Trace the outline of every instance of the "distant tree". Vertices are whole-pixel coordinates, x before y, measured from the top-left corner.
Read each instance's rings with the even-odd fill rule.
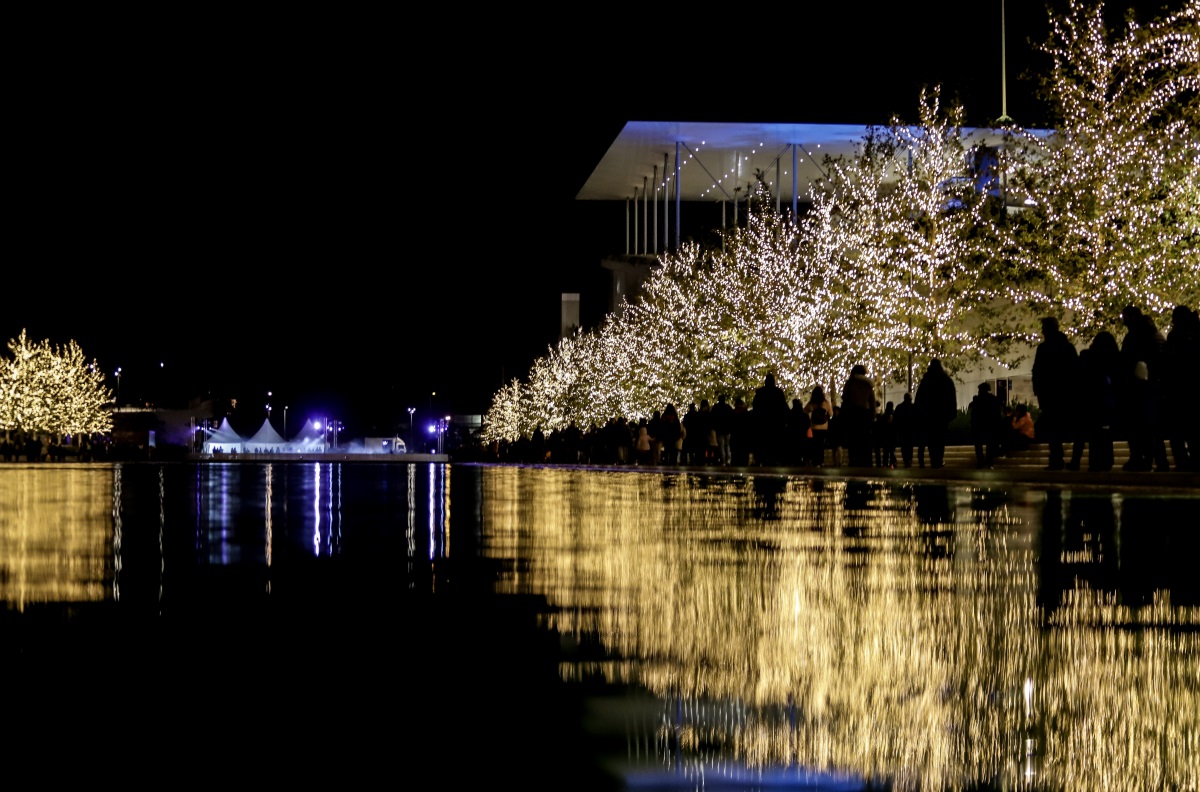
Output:
[[[45,433],[56,437],[109,432],[113,421],[108,408],[112,401],[111,393],[104,384],[104,377],[95,361],[88,361],[77,343],[73,340],[62,346],[53,345],[47,340],[32,343],[24,330],[7,344],[11,358],[0,359],[0,425],[6,432],[19,431],[28,434]]]

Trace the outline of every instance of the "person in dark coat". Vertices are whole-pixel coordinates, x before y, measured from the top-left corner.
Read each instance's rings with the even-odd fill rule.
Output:
[[[1125,435],[1129,438],[1131,458],[1134,454],[1133,439],[1135,433],[1141,446],[1138,453],[1147,453],[1151,463],[1161,472],[1169,469],[1163,428],[1160,422],[1161,376],[1162,369],[1161,358],[1166,338],[1157,328],[1152,317],[1143,313],[1137,306],[1129,305],[1123,311],[1121,317],[1127,329],[1120,347],[1122,375],[1120,399],[1123,403],[1119,409]],[[1144,378],[1136,374],[1139,363],[1144,363],[1146,370]],[[1143,403],[1147,398],[1154,401],[1150,404]],[[1140,469],[1140,461],[1135,468]]]
[[[1130,472],[1143,472],[1152,470],[1156,455],[1154,445],[1156,439],[1155,430],[1159,402],[1156,384],[1150,380],[1146,361],[1139,360],[1135,366],[1134,380],[1127,390],[1123,407],[1127,420],[1127,433],[1130,456],[1123,469]],[[1160,465],[1157,470],[1164,471],[1164,467]]]
[[[1054,317],[1044,317],[1041,321],[1043,340],[1037,346],[1031,371],[1033,391],[1038,400],[1040,413],[1036,429],[1038,437],[1046,440],[1049,447],[1049,470],[1061,470],[1065,468],[1064,441],[1073,435],[1072,418],[1078,384],[1078,354],[1073,344],[1059,328],[1058,320]]]
[[[870,467],[872,463],[872,433],[877,407],[874,384],[867,376],[866,368],[861,364],[856,364],[852,367],[850,375],[843,387],[839,422],[841,434],[841,442],[847,451],[847,465],[855,467]]]
[[[786,444],[783,456],[783,462],[790,466],[802,466],[810,464],[810,453],[809,449],[811,429],[811,421],[809,415],[805,410],[805,403],[799,398],[793,398],[787,419]]]
[[[944,466],[944,458],[949,426],[958,413],[956,388],[953,381],[942,365],[940,359],[934,357],[919,382],[914,400],[919,434],[923,445],[928,448],[931,467],[940,468]]]
[[[648,432],[650,437],[651,451],[649,464],[658,465],[662,462],[662,415],[660,410],[654,410],[647,424]]]
[[[814,466],[820,466],[824,465],[825,449],[829,445],[828,440],[833,409],[832,405],[826,396],[823,386],[818,384],[813,389],[805,408],[810,420],[811,436],[809,445],[810,455],[810,463]]]
[[[997,454],[999,444],[1003,436],[1002,431],[1003,411],[999,398],[991,392],[991,386],[987,381],[978,385],[978,390],[968,407],[977,468],[992,468]]]
[[[703,464],[704,455],[707,444],[708,418],[707,414],[701,415],[699,406],[692,401],[681,419],[684,431],[680,464],[691,465]]]
[[[1107,472],[1113,467],[1113,427],[1117,419],[1117,384],[1120,366],[1119,349],[1114,336],[1103,330],[1093,340],[1090,346],[1079,353],[1080,392],[1078,402],[1078,415],[1070,463],[1066,466],[1068,470],[1080,470],[1084,447],[1088,448],[1088,472]]]
[[[876,467],[891,469],[896,468],[896,439],[894,421],[895,406],[893,401],[889,401],[885,404],[883,412],[877,415],[872,429],[874,452],[874,461]]]
[[[674,403],[668,403],[665,407],[661,416],[660,433],[660,440],[662,444],[661,463],[669,465],[675,465],[680,463],[680,442],[683,430],[681,421]]]
[[[734,419],[733,407],[728,401],[727,394],[722,393],[718,395],[717,403],[712,407],[711,423],[717,437],[718,449],[718,455],[717,464],[724,465],[732,465],[732,454],[730,445]]]
[[[755,439],[752,449],[756,465],[778,465],[783,463],[783,444],[789,411],[789,403],[783,390],[777,386],[774,374],[769,372],[764,379],[764,384],[757,389],[750,408]]]
[[[907,468],[911,467],[913,459],[913,449],[917,442],[917,428],[915,408],[911,392],[905,391],[901,403],[896,405],[893,417],[893,426],[897,444],[900,450],[902,465]]]
[[[1165,428],[1164,433],[1169,443],[1176,471],[1200,471],[1200,411],[1195,408],[1195,397],[1200,391],[1200,367],[1196,363],[1200,358],[1200,316],[1187,305],[1179,304],[1173,308],[1171,327],[1163,347],[1161,362],[1162,404],[1161,419]]]

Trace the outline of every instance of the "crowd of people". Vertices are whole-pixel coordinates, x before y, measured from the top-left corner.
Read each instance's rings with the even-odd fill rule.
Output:
[[[943,468],[952,424],[959,415],[957,386],[938,358],[931,360],[913,392],[905,392],[900,403],[879,404],[876,385],[863,365],[854,365],[836,404],[819,384],[804,398],[789,398],[769,373],[748,402],[723,393],[680,410],[673,402],[636,422],[617,417],[584,431],[573,425],[545,436],[541,431],[495,453],[505,460],[599,464],[728,466],[779,466],[922,467]],[[1036,423],[1032,405],[1003,403],[986,382],[980,384],[966,411],[977,468],[991,468],[999,457],[1029,449],[1034,442],[1048,443],[1050,470],[1080,470],[1086,448],[1089,472],[1113,469],[1115,441],[1129,443],[1128,471],[1171,470],[1168,446],[1177,471],[1196,471],[1200,462],[1196,449],[1199,412],[1187,406],[1200,391],[1198,378],[1200,319],[1194,309],[1182,305],[1175,307],[1169,332],[1160,331],[1135,305],[1125,308],[1121,318],[1127,330],[1120,344],[1111,332],[1101,332],[1079,351],[1052,316],[1041,321],[1043,339],[1036,348],[1031,380],[1037,403]]]
[[[1136,305],[1127,305],[1120,316],[1126,332],[1119,344],[1113,333],[1101,331],[1080,351],[1060,329],[1055,317],[1042,319],[1042,342],[1037,346],[1032,371],[1032,384],[1040,409],[1035,435],[1049,444],[1049,470],[1080,470],[1086,447],[1089,471],[1110,471],[1114,464],[1114,442],[1122,440],[1128,444],[1129,458],[1123,469],[1130,471],[1171,471],[1171,456],[1177,471],[1200,470],[1200,453],[1197,449],[1200,417],[1192,405],[1200,386],[1200,316],[1189,305],[1174,306],[1169,330],[1164,331]],[[1067,441],[1072,447],[1070,460],[1064,455]]]

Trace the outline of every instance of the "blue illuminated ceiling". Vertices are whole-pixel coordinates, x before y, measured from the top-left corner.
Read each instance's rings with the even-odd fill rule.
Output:
[[[868,129],[860,125],[630,121],[625,125],[576,196],[577,200],[615,201],[641,198],[646,191],[654,201],[657,185],[673,177],[677,147],[679,152],[681,195],[683,201],[732,201],[737,187],[744,198],[746,187],[754,181],[757,170],[765,173],[772,184],[778,184],[777,199],[791,203],[794,191],[804,203],[810,183],[823,175],[822,164],[826,155],[853,155]],[[991,129],[965,129],[972,143],[997,143],[1001,136]],[[796,165],[793,178],[793,151]]]

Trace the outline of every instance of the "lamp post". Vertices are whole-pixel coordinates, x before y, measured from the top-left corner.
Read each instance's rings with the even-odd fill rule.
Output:
[[[116,404],[119,406],[120,400],[120,387],[122,371],[122,367],[118,367],[115,372],[115,375],[117,383]]]
[[[409,436],[410,434],[408,452],[412,454],[412,448],[414,440],[413,422],[414,424],[413,416],[415,412],[415,407],[410,406],[406,409],[410,417],[410,429]]]
[[[285,442],[287,441],[287,413],[288,407],[286,404],[283,409],[283,430],[282,434]]]

